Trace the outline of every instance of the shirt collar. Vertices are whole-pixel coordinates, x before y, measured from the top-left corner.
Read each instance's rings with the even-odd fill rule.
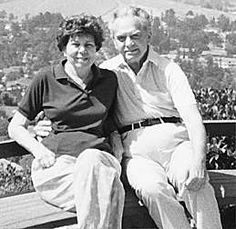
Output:
[[[59,64],[53,67],[54,76],[57,80],[64,79],[69,79],[69,77],[64,70],[64,65],[66,61],[66,59],[64,59],[60,61]]]
[[[123,56],[121,55],[123,54],[118,54],[116,58],[116,63],[118,63],[118,66],[123,67],[123,66],[127,66],[127,63],[125,61]]]
[[[65,59],[64,59],[60,61],[59,64],[54,67],[54,75],[57,80],[64,79],[70,79],[70,78],[66,73],[64,69],[64,65],[67,60]],[[94,64],[93,64],[91,68],[93,73],[93,77],[92,81],[96,80],[97,79],[102,77],[102,75],[99,68]]]
[[[149,62],[151,62],[158,66],[158,61],[159,57],[160,57],[158,53],[154,51],[152,46],[148,46],[148,54],[147,58],[144,62],[143,65],[145,65]],[[128,65],[124,59],[124,58],[120,53],[117,57],[117,64],[118,62],[120,67],[128,66]]]
[[[149,50],[147,58],[145,62],[144,63],[144,64],[150,62],[155,63],[153,64],[158,65],[159,60],[158,62],[159,57],[160,57],[158,53],[154,51],[152,46],[149,46]]]

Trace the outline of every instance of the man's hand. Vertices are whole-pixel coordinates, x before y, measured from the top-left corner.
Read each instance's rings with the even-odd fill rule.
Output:
[[[49,134],[52,130],[52,124],[50,120],[40,120],[40,121],[36,123],[36,124],[33,128],[34,133],[36,136],[38,140],[42,140],[42,138],[48,136]]]
[[[36,135],[37,140],[40,141],[45,137],[49,135],[49,134],[52,130],[52,122],[48,119],[45,116],[44,112],[43,111],[39,113],[35,119],[36,123],[36,125],[35,126],[31,126],[30,131],[31,132],[32,132],[35,137]]]
[[[206,178],[206,170],[205,163],[203,162],[195,162],[188,171],[188,176],[184,184],[185,188],[192,191],[197,191],[205,184]]]
[[[43,138],[49,135],[49,134],[52,130],[52,122],[48,119],[45,116],[44,112],[42,110],[36,117],[34,122],[33,123],[35,124],[30,124],[27,128],[30,134],[34,137],[40,142],[41,142]]]
[[[122,142],[120,134],[116,131],[115,131],[110,134],[110,143],[112,147],[112,151],[114,156],[117,158],[120,163],[121,163],[122,158],[124,151]]]

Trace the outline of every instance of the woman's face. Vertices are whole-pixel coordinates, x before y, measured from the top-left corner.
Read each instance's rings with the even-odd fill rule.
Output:
[[[69,62],[78,69],[85,69],[90,68],[95,61],[96,57],[96,47],[94,39],[94,37],[90,35],[81,34],[77,34],[75,35],[70,37],[68,42],[64,50],[64,54]]]

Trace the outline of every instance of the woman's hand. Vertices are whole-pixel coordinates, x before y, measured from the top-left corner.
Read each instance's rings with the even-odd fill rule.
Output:
[[[10,137],[15,140],[27,150],[32,153],[36,160],[43,168],[47,168],[51,166],[55,163],[55,154],[46,147],[41,143],[35,139],[31,133],[26,128],[29,121],[25,116],[18,111],[17,110],[8,126],[8,132]]]
[[[38,152],[34,152],[33,154],[35,158],[35,160],[37,160],[40,165],[44,168],[48,168],[54,165],[54,164],[56,160],[55,153],[54,153],[46,148],[45,149]]]

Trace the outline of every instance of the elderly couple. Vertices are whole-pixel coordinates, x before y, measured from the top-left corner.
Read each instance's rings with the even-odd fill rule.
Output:
[[[96,53],[101,47],[103,39],[103,32],[96,18],[85,14],[68,18],[63,21],[58,29],[57,42],[58,48],[64,55],[64,59],[57,65],[44,69],[34,78],[9,125],[9,135],[35,156],[32,166],[32,178],[35,189],[46,202],[67,210],[76,210],[79,229],[120,229],[124,202],[124,189],[120,180],[121,168],[120,162],[129,182],[159,228],[170,229],[191,229],[183,208],[178,201],[179,196],[185,201],[188,210],[192,215],[198,229],[222,229],[218,208],[213,189],[209,183],[205,166],[206,148],[206,134],[194,97],[185,75],[178,65],[158,55],[149,44],[151,37],[151,17],[145,10],[135,7],[124,7],[118,9],[113,15],[110,25],[111,34],[119,55],[105,62],[99,67],[95,66]],[[27,130],[28,123],[42,110],[48,119],[35,127],[39,135],[47,135],[40,143]]]

